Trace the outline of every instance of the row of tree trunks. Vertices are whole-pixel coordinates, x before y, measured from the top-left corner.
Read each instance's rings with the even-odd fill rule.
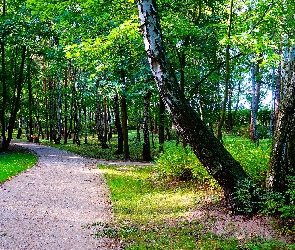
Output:
[[[225,53],[226,63],[225,77],[224,96],[222,106],[221,118],[217,126],[217,139],[221,141],[222,141],[222,128],[225,122],[226,114],[226,110],[228,99],[229,88],[230,76],[230,44],[227,44],[226,47],[226,55]],[[232,20],[233,0],[231,0],[230,4],[230,8],[228,24],[227,33],[227,39],[230,40],[231,34]]]
[[[8,148],[12,138],[12,135],[15,123],[17,119],[17,114],[19,110],[20,106],[20,102],[21,92],[24,84],[25,62],[28,55],[26,46],[21,46],[20,55],[18,53],[18,47],[15,48],[14,70],[10,71],[14,73],[14,83],[9,86],[11,88],[12,86],[13,90],[12,92],[13,94],[8,101],[7,92],[7,77],[8,75],[6,71],[5,50],[5,45],[3,40],[1,43],[1,52],[2,60],[1,58],[2,73],[3,77],[2,78],[2,106],[1,111],[2,143],[0,151],[6,151]],[[11,112],[8,120],[6,124],[5,116],[6,112]],[[17,60],[19,55],[20,57],[20,61]],[[29,73],[28,70],[27,68],[27,73]],[[7,109],[10,108],[10,110]]]

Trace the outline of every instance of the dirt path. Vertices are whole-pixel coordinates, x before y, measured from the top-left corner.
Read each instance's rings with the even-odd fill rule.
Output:
[[[119,243],[107,238],[102,238],[94,239],[94,235],[93,227],[84,227],[97,222],[109,222],[113,216],[107,188],[100,170],[96,168],[98,161],[84,158],[69,152],[41,145],[16,142],[15,144],[28,148],[36,153],[39,159],[38,163],[32,168],[22,173],[8,181],[0,185],[0,250],[57,250],[62,249],[66,250],[71,249],[79,250],[90,249],[120,249],[121,247]]]

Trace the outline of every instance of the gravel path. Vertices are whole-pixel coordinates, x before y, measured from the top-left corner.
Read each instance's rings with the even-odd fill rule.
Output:
[[[99,222],[103,222],[107,223],[111,221],[113,216],[111,206],[108,195],[108,190],[103,177],[97,166],[98,161],[84,158],[69,152],[41,145],[18,142],[15,144],[28,148],[36,153],[39,159],[38,163],[32,168],[22,173],[8,181],[0,185],[0,250],[56,250],[63,249],[67,250],[72,249],[78,250],[91,249],[121,249],[120,244],[114,240],[106,238],[94,238],[95,227],[87,227],[87,225]]]

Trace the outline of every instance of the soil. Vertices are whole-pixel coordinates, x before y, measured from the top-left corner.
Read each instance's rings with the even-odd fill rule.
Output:
[[[272,239],[290,244],[295,242],[294,235],[283,235],[279,233],[279,230],[275,230],[276,219],[272,217],[259,214],[250,217],[239,215],[231,215],[228,211],[225,205],[221,203],[217,205],[213,205],[212,203],[208,203],[198,207],[194,210],[187,214],[186,220],[191,221],[196,220],[203,226],[202,233],[207,233],[209,232],[225,238],[231,238],[233,237],[239,240],[240,243],[244,243],[254,238],[261,238],[265,239],[272,240]]]

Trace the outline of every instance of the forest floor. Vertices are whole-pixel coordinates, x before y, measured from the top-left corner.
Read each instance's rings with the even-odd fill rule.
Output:
[[[13,150],[19,150],[19,146],[34,151],[38,157],[38,163],[33,167],[0,185],[0,250],[25,249],[45,249],[123,249],[122,243],[117,240],[106,237],[94,238],[96,227],[88,226],[97,223],[110,223],[114,218],[108,188],[102,172],[97,168],[97,164],[132,165],[151,165],[140,162],[106,161],[86,158],[63,150],[37,144],[21,142],[14,142]],[[204,225],[204,230],[220,235],[232,236],[242,241],[246,238],[255,236],[260,237],[277,239],[289,242],[295,239],[278,235],[273,228],[271,218],[264,216],[256,216],[252,218],[245,218],[241,216],[230,216],[222,206],[214,206],[209,200],[203,202],[204,206],[198,207],[188,215],[188,220],[198,219]]]

